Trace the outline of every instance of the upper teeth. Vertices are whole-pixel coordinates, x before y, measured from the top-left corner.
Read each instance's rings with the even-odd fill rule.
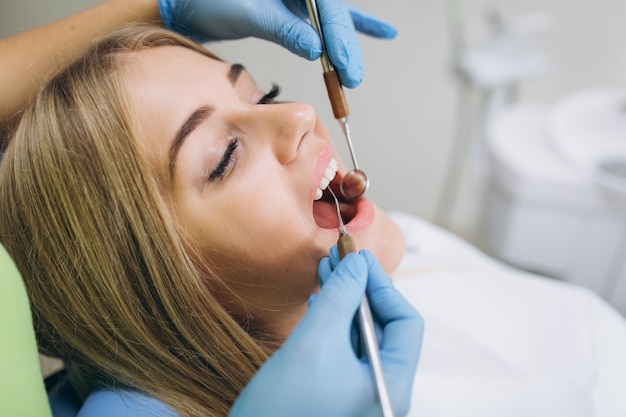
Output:
[[[315,200],[319,200],[323,195],[323,191],[327,188],[329,184],[336,175],[338,169],[338,165],[337,160],[331,159],[328,166],[325,171],[323,176],[321,180],[315,195]]]

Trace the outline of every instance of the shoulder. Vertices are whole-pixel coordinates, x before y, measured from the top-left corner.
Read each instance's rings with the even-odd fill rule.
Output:
[[[156,398],[140,393],[131,391],[115,390],[99,390],[90,394],[81,409],[77,417],[106,417],[110,416],[121,417],[147,417],[151,416],[168,417],[179,417],[179,415],[170,407]]]

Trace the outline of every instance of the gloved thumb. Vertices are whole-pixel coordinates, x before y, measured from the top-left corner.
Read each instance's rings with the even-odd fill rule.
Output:
[[[339,250],[337,245],[333,245],[330,250],[329,253],[329,259],[331,268],[334,269],[339,263],[341,259],[340,256]]]
[[[350,253],[331,271],[328,265],[328,257],[321,261],[318,269],[318,273],[323,284],[319,292],[310,305],[309,312],[304,316],[303,322],[309,316],[319,321],[321,325],[328,327],[328,323],[340,321],[350,325],[354,315],[364,295],[367,282],[367,262],[360,254]]]

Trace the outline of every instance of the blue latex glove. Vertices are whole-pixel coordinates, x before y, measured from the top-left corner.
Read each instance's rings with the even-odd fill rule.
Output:
[[[297,55],[311,60],[319,58],[322,51],[321,42],[317,33],[307,21],[308,15],[304,0],[158,0],[160,12],[165,27],[195,39],[200,42],[256,37],[274,42],[286,48]],[[320,18],[323,28],[328,56],[334,66],[343,85],[349,88],[353,88],[359,85],[363,76],[363,66],[360,48],[355,31],[379,38],[392,39],[397,33],[393,27],[338,0],[317,0]]]
[[[353,319],[365,290],[366,285],[372,311],[382,325],[381,358],[394,410],[397,416],[404,416],[408,412],[412,385],[421,347],[423,324],[420,316],[392,285],[390,280],[372,254],[364,250],[359,254],[350,254],[333,269],[329,258],[322,259],[318,271],[323,285],[319,293],[311,303],[309,310],[281,348],[265,363],[239,396],[229,415],[235,417],[257,415],[313,417],[381,416],[371,368],[367,362],[359,359],[353,350],[350,335]]]

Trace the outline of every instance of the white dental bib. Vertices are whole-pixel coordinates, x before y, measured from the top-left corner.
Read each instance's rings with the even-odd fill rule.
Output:
[[[392,217],[400,226],[406,235],[407,251],[402,263],[393,276],[395,285],[425,318],[424,342],[413,389],[412,405],[409,417],[609,417],[626,416],[626,319],[589,289],[516,270],[488,257],[455,236],[429,223],[405,214],[392,213]]]

